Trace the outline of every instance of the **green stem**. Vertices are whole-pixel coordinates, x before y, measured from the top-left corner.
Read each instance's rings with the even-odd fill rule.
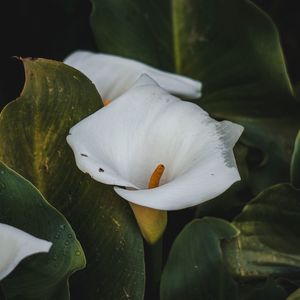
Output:
[[[162,260],[163,240],[162,236],[155,244],[151,244],[145,243],[145,251],[146,273],[146,288],[145,299],[159,299],[159,285],[161,277],[162,267]]]

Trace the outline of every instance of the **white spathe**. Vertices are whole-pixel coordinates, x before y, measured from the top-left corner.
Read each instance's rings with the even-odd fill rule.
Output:
[[[223,192],[240,178],[233,153],[233,147],[243,131],[243,127],[228,121],[218,122],[213,119],[203,110],[195,104],[181,100],[171,95],[161,88],[150,78],[143,74],[133,87],[110,104],[84,119],[72,128],[67,140],[74,152],[77,165],[79,169],[88,174],[97,181],[108,184],[115,185],[115,191],[122,197],[131,202],[144,206],[162,210],[175,210],[193,206],[217,196]],[[147,189],[147,184],[152,173],[159,164],[163,164],[166,167],[158,188]]]
[[[14,270],[16,266],[20,263],[20,261],[29,256],[38,253],[47,252],[51,249],[52,243],[35,237],[27,233],[12,226],[5,224],[0,223],[0,280],[7,276],[10,272]]]
[[[77,69],[87,76],[95,85],[102,98],[112,100],[121,95],[131,87],[142,74],[147,74],[152,78],[163,88],[172,94],[177,95],[181,97],[190,99],[195,98],[199,98],[201,94],[201,84],[200,82],[186,77],[165,72],[159,70],[142,63],[134,60],[112,55],[88,52],[89,51],[76,51],[67,57],[64,61],[64,63]]]

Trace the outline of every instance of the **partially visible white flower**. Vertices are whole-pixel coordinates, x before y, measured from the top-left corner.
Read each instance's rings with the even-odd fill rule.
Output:
[[[0,223],[0,280],[7,276],[10,272],[14,270],[16,266],[20,263],[20,261],[29,256],[38,253],[47,252],[51,249],[52,243],[35,237],[23,231],[9,225],[4,224]]]
[[[172,94],[174,94],[184,98],[199,98],[201,94],[201,84],[200,82],[186,77],[165,72],[159,70],[137,61],[131,59],[127,59],[122,57],[105,54],[97,54],[86,51],[77,51],[68,56],[64,61],[64,63],[77,69],[87,76],[95,85],[102,98],[112,100],[121,95],[133,85],[140,76],[141,74],[145,73],[155,80],[160,86]]]
[[[240,178],[233,153],[233,147],[243,131],[243,127],[228,121],[217,122],[198,106],[192,103],[181,100],[169,94],[146,75],[142,75],[135,85],[109,105],[103,108],[81,121],[71,129],[67,140],[74,152],[77,165],[80,170],[91,175],[95,180],[107,184],[115,185],[115,190],[120,196],[133,203],[143,206],[161,210],[175,210],[193,206],[217,196],[222,193]],[[149,178],[159,164],[164,164],[165,170],[157,188],[148,189]]]

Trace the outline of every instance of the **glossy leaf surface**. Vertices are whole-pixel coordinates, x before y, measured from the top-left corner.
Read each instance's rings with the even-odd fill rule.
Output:
[[[72,225],[85,251],[87,260],[87,269],[74,277],[71,292],[72,299],[127,299],[128,295],[133,299],[141,299],[144,289],[144,275],[143,242],[130,209],[125,201],[121,199],[113,192],[112,187],[100,184],[78,170],[71,150],[66,141],[69,129],[79,121],[102,106],[101,99],[94,86],[83,74],[59,62],[42,59],[33,60],[28,59],[24,61],[26,82],[20,98],[6,106],[0,115],[0,159],[28,179],[42,192],[46,199],[64,214]]]

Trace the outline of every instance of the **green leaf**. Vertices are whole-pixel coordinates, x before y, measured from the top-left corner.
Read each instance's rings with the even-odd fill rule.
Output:
[[[203,97],[197,102],[215,118],[232,120],[245,126],[245,131],[241,139],[246,145],[261,153],[261,161],[251,167],[251,179],[248,183],[255,194],[273,184],[289,180],[291,150],[300,125],[300,103],[293,98],[293,92],[287,72],[277,29],[269,17],[248,0],[170,0],[166,1],[152,0],[148,1],[132,0],[121,1],[111,0],[92,0],[93,8],[91,23],[99,51],[123,56],[139,60],[157,67],[193,77],[203,82]]]
[[[262,160],[255,165],[251,165],[249,184],[255,194],[272,184],[289,180],[289,166],[293,142],[300,125],[300,106],[293,97],[293,92],[287,72],[277,30],[275,26],[269,17],[249,1],[245,0],[214,1],[202,0],[173,0],[173,6],[178,32],[175,38],[177,70],[185,74],[196,77],[203,81],[203,97],[197,102],[214,117],[218,119],[228,119],[243,125],[246,128],[241,140],[247,145],[262,152]]]
[[[212,218],[204,218],[200,220],[195,220],[190,223],[184,228],[175,241],[170,252],[169,257],[163,272],[161,283],[161,300],[190,299],[188,300],[197,299],[230,299],[232,300],[237,299],[237,285],[231,277],[224,266],[220,244],[223,239],[231,239],[237,235],[238,231],[229,223],[220,219]]]
[[[291,279],[298,278],[300,273],[300,228],[299,224],[300,216],[300,191],[298,191],[288,184],[280,184],[272,187],[261,193],[247,205],[239,216],[237,216],[233,223],[242,233],[236,238],[224,244],[224,257],[227,265],[231,273],[238,279],[243,280],[263,279],[270,276],[275,277],[285,277]]]
[[[174,66],[173,51],[172,47],[173,43],[171,2],[170,0],[165,1],[155,0],[125,0],[121,1],[115,0],[92,0],[93,7],[90,22],[99,51],[135,59],[159,67],[166,69],[173,70]]]
[[[70,225],[62,215],[46,201],[36,188],[28,181],[0,162],[0,223],[8,224],[40,238],[53,242],[53,244],[49,254],[40,254],[34,255],[22,261],[20,265],[8,276],[1,283],[6,299],[54,299],[63,300],[70,299],[69,294],[68,278],[75,271],[81,269],[85,266],[85,259],[83,251]]]
[[[230,0],[225,2],[221,0],[210,1],[206,0],[190,0],[186,1],[180,0],[174,0],[173,9],[177,27],[177,34],[175,38],[175,45],[177,52],[178,69],[184,73],[195,76],[204,81],[205,85],[203,91],[207,101],[212,99],[227,100],[251,101],[255,98],[267,97],[265,101],[272,101],[268,96],[272,95],[278,97],[291,95],[292,89],[287,73],[277,30],[271,19],[250,1],[246,0]]]
[[[289,296],[287,299],[288,300],[300,300],[300,288],[298,289],[293,293],[290,295]]]
[[[300,130],[297,135],[294,147],[294,151],[292,156],[291,167],[291,181],[295,188],[300,188]]]
[[[275,280],[269,279],[267,281],[262,284],[260,283],[252,283],[245,285],[244,284],[240,284],[239,295],[239,300],[264,300],[268,299],[277,300],[286,300],[286,299],[288,295],[284,288],[279,285]]]
[[[26,59],[24,62],[26,78],[25,86],[20,98],[11,103],[4,108],[0,116],[0,159],[32,182],[54,206],[60,210],[68,219],[72,225],[84,249],[87,259],[87,268],[71,278],[71,293],[72,299],[128,299],[141,299],[144,291],[144,271],[143,242],[129,206],[113,192],[111,187],[100,184],[81,172],[76,166],[73,154],[66,141],[69,129],[79,121],[102,106],[100,97],[93,84],[80,72],[59,62],[42,59],[32,60]]]
[[[210,94],[219,101],[218,91],[224,100],[224,88],[228,99],[239,96],[250,101],[254,98],[273,95],[278,97],[292,94],[292,88],[288,77],[280,44],[278,33],[270,18],[248,0],[229,0],[225,2],[221,0],[172,0],[164,1],[152,0],[148,1],[128,0],[120,2],[115,0],[92,0],[93,10],[91,17],[91,24],[99,50],[139,60],[163,68],[166,61],[174,60],[168,66],[176,66],[176,71],[201,79],[204,83],[204,93],[206,97]]]

